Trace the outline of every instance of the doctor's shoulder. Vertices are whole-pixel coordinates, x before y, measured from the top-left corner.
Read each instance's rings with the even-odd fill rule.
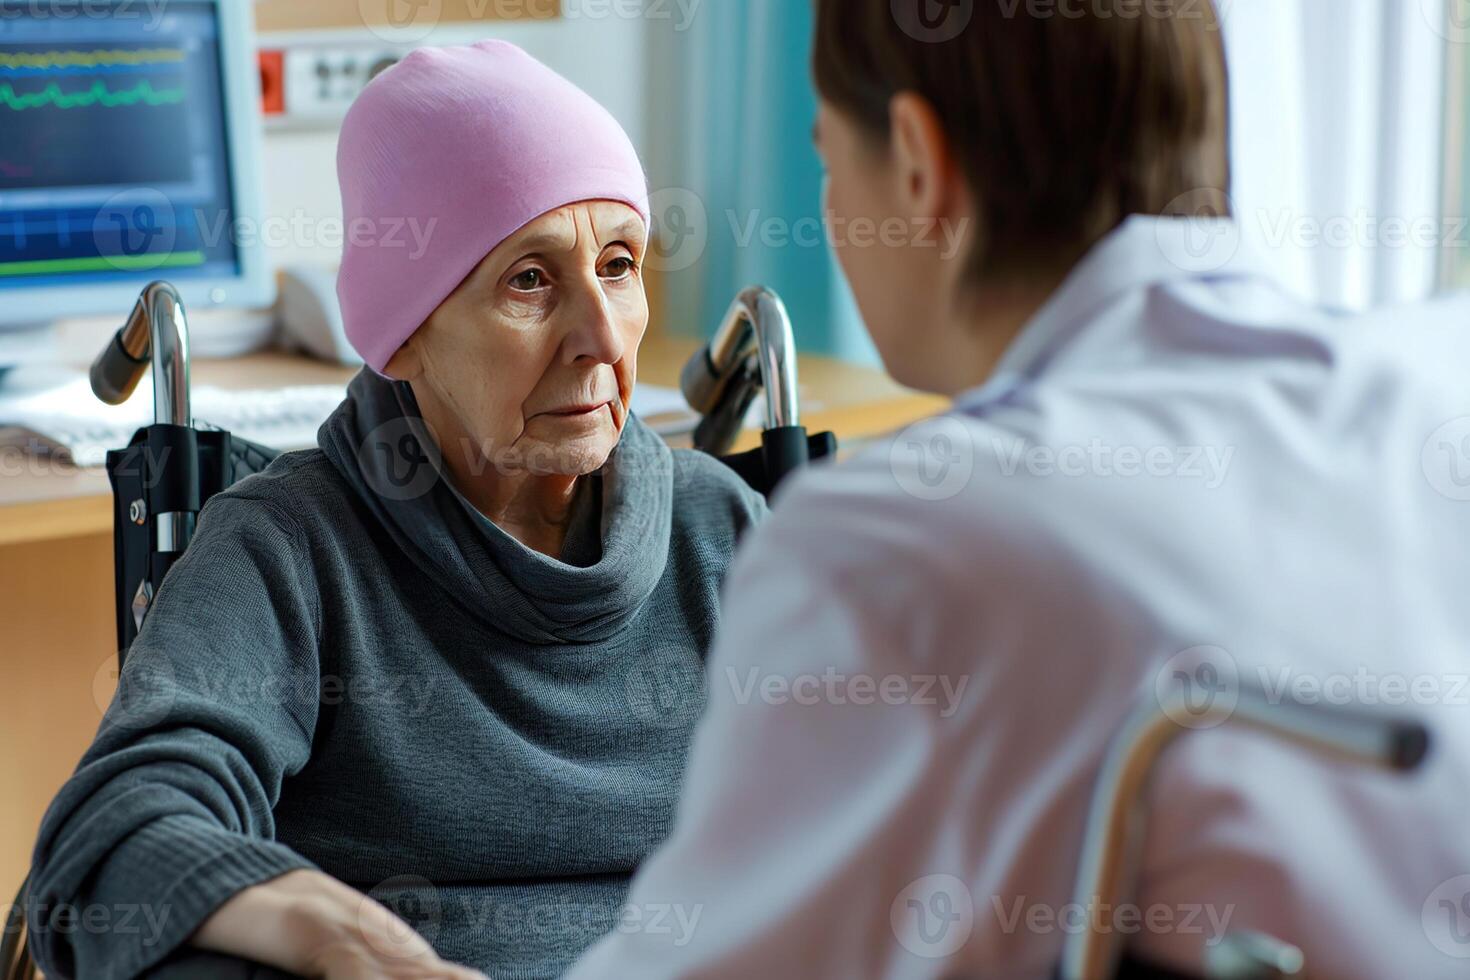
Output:
[[[932,577],[945,581],[972,581],[981,567],[1002,562],[1014,569],[1039,542],[1061,532],[1049,526],[1049,510],[1033,501],[1024,465],[1014,468],[1008,446],[1027,441],[1010,428],[953,411],[926,419],[862,445],[836,462],[815,464],[789,480],[774,494],[771,517],[752,535],[750,546],[788,553],[790,560],[815,573],[853,578],[876,577],[890,583]]]

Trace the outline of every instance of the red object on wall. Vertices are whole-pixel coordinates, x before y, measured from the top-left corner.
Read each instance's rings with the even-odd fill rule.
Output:
[[[285,86],[284,52],[277,50],[260,50],[259,55],[259,66],[261,86],[262,110],[265,115],[283,115],[286,109]]]

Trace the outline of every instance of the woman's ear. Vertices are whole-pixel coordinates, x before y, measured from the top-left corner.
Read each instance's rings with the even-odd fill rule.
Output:
[[[930,219],[958,218],[969,202],[963,175],[960,170],[948,136],[933,105],[921,95],[911,91],[897,93],[890,101],[890,129],[897,199],[909,216]]]
[[[383,373],[394,380],[413,382],[423,374],[423,362],[418,330],[414,332],[400,347],[385,365]]]

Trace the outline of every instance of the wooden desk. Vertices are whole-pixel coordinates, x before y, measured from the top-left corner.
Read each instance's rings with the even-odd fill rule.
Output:
[[[7,900],[25,873],[39,820],[51,799],[93,737],[116,684],[110,491],[104,472],[37,463],[17,475],[13,458],[0,480],[0,652],[5,681],[0,686],[0,889]],[[943,409],[944,401],[905,390],[875,370],[807,357],[799,363],[805,422],[813,432],[831,430],[848,442],[874,436]],[[281,354],[266,354],[228,362],[195,362],[194,382],[241,388],[346,382],[355,371]],[[650,337],[640,353],[640,381],[676,386],[680,370],[697,346],[693,340]]]

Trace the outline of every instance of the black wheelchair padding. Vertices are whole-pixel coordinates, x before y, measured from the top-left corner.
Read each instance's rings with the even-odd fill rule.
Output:
[[[145,581],[154,594],[181,552],[164,552],[155,547],[155,515],[184,512],[192,520],[213,495],[267,466],[281,453],[223,431],[158,424],[138,430],[126,449],[109,451],[105,462],[114,497],[114,544],[117,634],[120,665],[138,629],[132,606]]]
[[[835,435],[829,432],[808,436],[805,427],[768,428],[763,434],[761,446],[746,452],[725,457],[721,459],[749,485],[768,498],[783,479],[807,463],[836,456],[838,446]]]
[[[1199,980],[1198,975],[1182,973],[1169,968],[1156,965],[1140,958],[1125,950],[1113,975],[1116,980]],[[1060,964],[1054,976],[1059,979],[1061,975]]]

